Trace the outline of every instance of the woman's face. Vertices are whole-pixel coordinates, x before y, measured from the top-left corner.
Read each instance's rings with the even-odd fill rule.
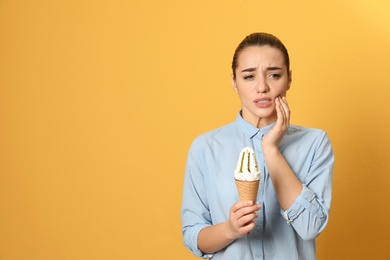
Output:
[[[282,52],[276,48],[268,46],[251,46],[242,50],[238,58],[238,65],[235,71],[237,76],[232,79],[233,88],[238,94],[241,101],[242,109],[242,115],[245,120],[257,127],[263,127],[275,121],[277,117],[275,105],[275,99],[279,96],[286,96],[286,93],[290,86],[291,82],[291,71],[287,70]]]

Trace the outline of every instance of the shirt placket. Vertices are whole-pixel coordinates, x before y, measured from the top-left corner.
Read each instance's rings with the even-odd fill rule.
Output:
[[[264,198],[264,187],[265,161],[262,150],[261,143],[262,139],[265,135],[261,132],[259,132],[252,138],[253,146],[255,151],[259,169],[261,172],[260,182],[257,200],[256,203],[262,206],[258,212],[259,216],[256,220],[256,225],[255,229],[251,232],[251,236],[253,236],[253,239],[251,239],[251,247],[253,254],[254,259],[263,259],[263,245],[264,223],[264,213],[263,208],[264,202],[263,204]]]

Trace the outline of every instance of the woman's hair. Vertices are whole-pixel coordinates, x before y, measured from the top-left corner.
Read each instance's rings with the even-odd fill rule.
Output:
[[[233,77],[235,78],[236,77],[236,73],[235,71],[238,65],[238,59],[240,54],[245,48],[255,46],[261,47],[262,46],[268,46],[273,47],[279,49],[282,53],[284,57],[285,64],[287,68],[287,72],[289,73],[290,69],[290,64],[289,55],[287,50],[283,43],[276,37],[270,34],[266,33],[256,32],[258,33],[253,33],[245,37],[244,39],[237,47],[234,54],[232,63]]]

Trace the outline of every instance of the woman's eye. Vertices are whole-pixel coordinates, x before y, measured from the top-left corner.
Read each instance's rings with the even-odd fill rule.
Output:
[[[254,78],[254,76],[252,75],[246,75],[245,77],[244,75],[244,80],[249,80]]]
[[[268,77],[275,78],[280,78],[280,75],[278,74],[270,74],[270,76]]]

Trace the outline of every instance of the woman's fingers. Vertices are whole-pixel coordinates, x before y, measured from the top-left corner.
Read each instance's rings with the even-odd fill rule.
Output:
[[[253,204],[253,202],[249,201],[245,201],[241,202],[236,202],[231,208],[230,214],[229,225],[231,231],[235,237],[240,237],[245,235],[253,229],[256,225],[254,221],[259,215],[255,212],[260,209],[260,205]]]
[[[284,128],[287,127],[288,129],[289,125],[290,115],[290,111],[288,106],[287,101],[285,97],[277,97],[275,101],[275,104],[277,112],[277,121],[282,125],[280,126]]]
[[[237,221],[239,227],[243,227],[254,221],[258,216],[259,215],[255,212],[251,212],[251,213],[244,215],[238,218]]]
[[[243,208],[244,207],[246,207],[253,206],[253,202],[250,200],[246,200],[248,201],[240,201],[236,203],[231,207],[231,211],[234,213]]]
[[[286,119],[289,121],[290,117],[290,110],[287,102],[286,97],[281,97],[283,98],[280,98],[281,107],[283,108],[283,111]]]
[[[280,96],[275,99],[275,105],[277,114],[277,118],[276,123],[266,136],[264,138],[262,142],[263,148],[266,146],[269,147],[278,147],[279,144],[285,133],[288,129],[290,126],[290,110],[285,97],[280,97]]]

